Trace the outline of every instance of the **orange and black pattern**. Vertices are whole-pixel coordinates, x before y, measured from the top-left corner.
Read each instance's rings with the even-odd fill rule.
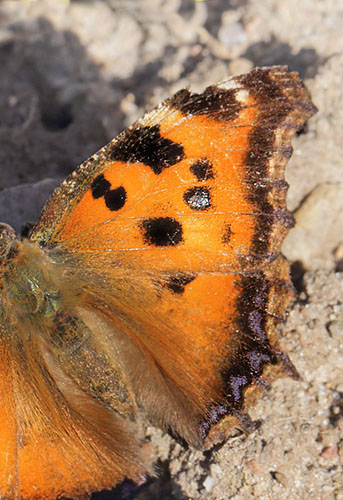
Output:
[[[199,95],[183,89],[149,113],[80,166],[52,195],[28,238],[17,238],[8,226],[0,226],[0,395],[0,496],[7,499],[46,500],[61,496],[80,498],[102,488],[109,488],[126,476],[140,482],[152,467],[143,454],[137,434],[137,423],[141,414],[164,429],[172,431],[194,446],[207,447],[223,437],[233,424],[249,430],[251,424],[246,410],[270,382],[281,375],[297,376],[295,369],[279,345],[276,330],[293,295],[288,263],[280,253],[281,243],[294,222],[286,207],[285,166],[291,154],[291,139],[315,110],[299,77],[284,67],[260,68],[208,88]]]

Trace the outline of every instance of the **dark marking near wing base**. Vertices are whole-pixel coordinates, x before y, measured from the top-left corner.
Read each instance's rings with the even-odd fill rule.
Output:
[[[190,170],[195,176],[196,177],[198,181],[204,181],[210,179],[214,177],[212,168],[213,168],[212,164],[205,158],[201,158],[191,165]]]
[[[116,211],[120,209],[125,205],[126,199],[126,189],[122,186],[111,190],[111,185],[109,181],[105,179],[104,175],[101,174],[95,178],[91,185],[92,195],[94,199],[104,198],[105,202],[107,208],[112,211]]]
[[[211,201],[210,190],[206,187],[194,187],[189,189],[185,192],[183,197],[188,206],[193,210],[202,210],[200,211],[206,210],[211,207]]]
[[[173,218],[165,217],[161,217],[159,218],[152,218],[144,220],[141,226],[144,232],[143,236],[146,243],[156,246],[175,246],[180,243],[183,239],[183,232],[181,224]]]
[[[166,278],[165,284],[168,289],[172,292],[176,294],[183,294],[185,290],[185,287],[196,278],[196,275],[191,273],[177,273],[177,274],[169,276],[167,280]]]
[[[223,235],[222,240],[223,243],[225,244],[229,244],[232,236],[232,231],[231,227],[229,223],[228,222],[225,226]]]
[[[160,125],[152,126],[137,126],[126,131],[114,144],[110,146],[109,154],[111,160],[116,161],[142,163],[150,167],[156,175],[160,174],[163,170],[176,164],[182,160],[185,156],[184,150],[182,145],[162,136],[160,132]]]

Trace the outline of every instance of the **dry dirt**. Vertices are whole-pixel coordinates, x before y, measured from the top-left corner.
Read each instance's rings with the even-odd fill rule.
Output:
[[[206,0],[141,0],[73,1],[53,0],[12,1],[0,1],[0,219],[19,229],[23,222],[37,219],[41,206],[54,186],[83,160],[149,108],[181,87],[189,85],[196,91],[231,74],[244,72],[257,65],[287,64],[304,78],[319,112],[294,142],[295,152],[288,166],[289,208],[296,213],[297,225],[284,245],[284,252],[293,262],[293,278],[299,294],[282,334],[282,342],[302,377],[301,381],[279,380],[250,413],[258,427],[249,437],[238,434],[222,445],[206,453],[184,448],[169,436],[149,427],[148,436],[157,459],[159,475],[138,488],[126,483],[109,493],[94,494],[95,499],[158,500],[228,500],[260,499],[265,500],[343,500],[343,494],[343,194],[342,146],[343,142],[342,80],[343,72],[343,4],[334,0]]]

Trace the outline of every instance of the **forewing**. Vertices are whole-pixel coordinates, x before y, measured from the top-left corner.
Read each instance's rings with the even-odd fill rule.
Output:
[[[284,67],[258,69],[207,89],[201,95],[182,90],[124,132],[78,168],[49,199],[38,224],[33,230],[31,239],[74,266],[93,275],[94,286],[88,285],[89,297],[98,297],[98,311],[127,337],[124,367],[139,406],[159,424],[172,429],[194,444],[201,443],[212,425],[226,415],[239,415],[268,381],[286,372],[295,374],[292,365],[280,350],[274,328],[283,316],[292,294],[288,264],[280,254],[281,244],[293,222],[285,203],[287,187],[283,170],[292,152],[290,140],[315,110],[297,74],[288,72]]]

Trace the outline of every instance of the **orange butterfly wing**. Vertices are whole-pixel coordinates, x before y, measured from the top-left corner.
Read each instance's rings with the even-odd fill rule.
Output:
[[[17,443],[4,449],[8,455],[33,454],[33,447],[45,433],[52,450],[47,459],[42,458],[36,468],[55,467],[50,486],[34,476],[25,461],[16,470],[23,498],[33,498],[25,479],[26,472],[40,492],[40,498],[51,498],[55,493],[51,484],[58,484],[65,495],[72,496],[113,484],[123,476],[136,477],[144,472],[144,460],[128,426],[124,429],[123,418],[136,420],[139,410],[164,428],[169,428],[194,445],[202,445],[224,417],[232,423],[245,418],[245,409],[268,381],[286,372],[295,373],[292,365],[279,348],[274,328],[283,316],[292,293],[288,265],[280,255],[280,246],[292,222],[285,205],[287,185],[284,180],[284,168],[291,152],[290,139],[314,110],[297,75],[281,67],[256,70],[208,89],[201,95],[182,90],[139,121],[83,164],[58,188],[49,200],[23,251],[32,258],[39,244],[48,259],[47,272],[52,279],[40,278],[49,291],[44,295],[45,322],[44,328],[35,323],[37,350],[49,375],[39,372],[31,345],[26,366],[35,369],[43,388],[49,385],[51,416],[40,430],[30,426],[26,431],[28,445],[20,443],[14,428],[16,404],[5,400],[5,426],[0,442]],[[92,475],[84,466],[84,481],[74,482],[73,470],[66,469],[63,454],[80,467],[83,452],[93,464],[96,453],[106,465],[106,453],[116,466],[111,474],[109,465],[94,467]],[[120,430],[114,434],[110,451],[102,434],[102,417],[107,423],[105,435],[112,435],[118,422]],[[2,474],[0,485],[10,498],[16,486]],[[87,452],[87,434],[97,442],[93,449]],[[78,424],[83,434],[80,447],[76,438]],[[49,426],[55,424],[57,440],[53,441]],[[43,421],[47,412],[43,409],[37,421]],[[59,290],[58,297],[53,298],[55,288]],[[13,394],[21,395],[19,385]],[[126,454],[126,464],[122,459],[123,449]]]
[[[6,499],[53,499],[65,496],[76,498],[87,496],[93,491],[111,487],[126,476],[139,480],[145,470],[149,470],[149,461],[143,468],[136,444],[129,432],[130,424],[119,419],[77,390],[61,371],[54,367],[54,381],[51,376],[52,365],[42,358],[35,342],[29,343],[20,341],[28,335],[27,324],[23,324],[23,331],[12,331],[13,336],[18,337],[18,341],[6,338],[8,331],[1,331],[0,354],[1,366],[0,389],[1,398],[0,403],[0,497]],[[94,430],[95,420],[100,429]],[[29,333],[38,334],[32,327]]]

